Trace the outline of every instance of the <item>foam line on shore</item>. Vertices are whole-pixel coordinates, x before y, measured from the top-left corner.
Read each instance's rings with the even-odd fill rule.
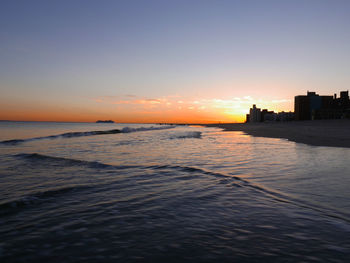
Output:
[[[161,130],[174,128],[177,126],[172,125],[171,126],[167,126],[157,127],[153,126],[149,127],[141,127],[137,128],[125,127],[121,129],[104,130],[100,131],[96,131],[76,132],[71,132],[55,135],[45,136],[41,137],[37,137],[25,139],[16,139],[0,141],[0,144],[9,145],[16,145],[22,143],[46,139],[70,138],[89,136],[104,135],[108,135],[122,133],[140,132],[145,131]]]

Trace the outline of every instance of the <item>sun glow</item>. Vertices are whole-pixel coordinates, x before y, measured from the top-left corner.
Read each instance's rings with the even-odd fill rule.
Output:
[[[48,105],[44,107],[28,104],[24,105],[26,110],[19,109],[15,110],[11,109],[5,105],[0,106],[1,113],[0,119],[39,121],[64,121],[93,122],[99,119],[111,119],[117,122],[150,123],[215,123],[222,122],[226,123],[239,122],[244,122],[250,107],[254,104],[261,108],[278,111],[282,110],[289,111],[292,106],[291,100],[281,99],[268,100],[261,98],[256,99],[249,96],[241,97],[234,97],[230,99],[214,98],[190,98],[175,96],[152,98],[133,96],[107,96],[89,99],[82,106],[73,108],[68,107],[60,108]]]

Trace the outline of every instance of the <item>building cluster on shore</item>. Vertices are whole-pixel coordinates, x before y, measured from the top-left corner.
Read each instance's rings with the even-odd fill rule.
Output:
[[[255,104],[254,104],[252,108],[250,108],[250,113],[246,115],[246,122],[259,122],[278,121],[287,121],[294,120],[294,113],[292,112],[281,112],[275,113],[274,111],[270,111],[266,109],[261,110],[260,108],[257,108]]]
[[[341,91],[339,99],[335,93],[334,96],[321,96],[313,92],[307,92],[307,95],[299,96],[295,96],[295,120],[305,120],[328,119],[335,119],[350,118],[350,108],[349,91]]]
[[[262,110],[254,105],[250,110],[249,114],[246,115],[246,122],[257,122],[280,121],[305,120],[332,119],[339,119],[350,118],[350,106],[349,91],[341,91],[339,99],[335,93],[334,96],[321,96],[313,92],[308,91],[307,95],[303,95],[295,96],[294,107],[294,112],[282,112],[276,113],[272,111],[268,111],[266,108]]]

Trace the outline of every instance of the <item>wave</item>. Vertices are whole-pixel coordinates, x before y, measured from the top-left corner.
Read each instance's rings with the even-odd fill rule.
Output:
[[[14,140],[10,140],[0,141],[0,144],[10,145],[14,145],[24,142],[29,141],[34,139],[12,139]]]
[[[45,162],[50,164],[54,164],[58,165],[62,167],[73,166],[85,167],[95,169],[121,169],[136,168],[140,166],[121,166],[111,165],[95,161],[90,161],[74,159],[69,158],[57,157],[50,156],[36,153],[20,153],[22,154],[17,154],[13,156],[15,157],[25,159],[31,161],[39,161]]]
[[[74,132],[70,132],[56,135],[45,136],[41,137],[37,137],[25,139],[16,139],[0,141],[0,144],[11,145],[16,145],[21,143],[39,140],[48,139],[69,138],[88,136],[102,135],[106,135],[122,133],[127,133],[145,131],[157,130],[161,130],[174,128],[177,126],[172,125],[171,126],[155,127],[154,126],[148,127],[141,127],[137,128],[125,127],[120,130],[120,129],[105,130],[99,131]]]
[[[95,169],[125,169],[138,168],[145,169],[162,170],[166,169],[175,170],[188,173],[198,173],[206,175],[214,176],[218,178],[235,180],[236,181],[242,183],[246,186],[250,186],[258,190],[273,194],[277,196],[278,194],[270,191],[259,186],[253,184],[249,181],[238,176],[232,175],[228,175],[223,173],[210,171],[203,168],[191,167],[192,166],[170,165],[153,165],[149,166],[133,165],[127,166],[125,165],[121,166],[102,163],[102,162],[73,159],[69,158],[57,157],[35,153],[21,153],[13,156],[34,162],[41,162],[62,166],[60,167],[74,166],[85,167]]]
[[[68,186],[66,187],[49,189],[45,191],[37,192],[34,193],[20,198],[2,203],[0,203],[0,210],[2,214],[4,213],[8,213],[17,212],[20,208],[24,208],[28,206],[38,204],[44,202],[45,202],[49,199],[54,198],[61,195],[65,195],[70,192],[88,189],[93,187],[94,186],[84,185],[78,185],[74,186]]]
[[[291,196],[287,194],[274,190],[268,188],[251,182],[238,176],[225,174],[223,173],[209,171],[205,169],[201,168],[192,167],[184,166],[160,165],[161,166],[149,166],[149,168],[156,169],[174,169],[182,171],[191,173],[195,173],[195,172],[220,178],[220,183],[222,183],[237,187],[244,187],[249,188],[257,192],[261,193],[278,202],[282,203],[286,203],[297,206],[301,208],[305,208],[322,214],[325,216],[342,220],[350,223],[350,219],[347,214],[342,213],[342,212],[335,209],[317,204],[310,203]]]
[[[171,136],[170,139],[181,139],[192,138],[196,138],[200,139],[202,135],[202,133],[198,131],[192,131],[183,133],[176,134]]]
[[[21,143],[45,139],[49,139],[66,138],[80,137],[85,136],[104,135],[121,133],[121,130],[117,129],[112,129],[114,130],[98,131],[76,132],[70,132],[57,135],[53,135],[40,137],[37,137],[25,139],[16,139],[10,140],[0,141],[0,144],[15,145]]]
[[[149,127],[141,127],[137,128],[127,127],[122,128],[121,131],[123,133],[127,133],[136,132],[145,131],[158,130],[171,129],[177,127],[174,125],[168,125],[170,126],[165,126],[157,127],[153,126]]]
[[[317,204],[310,203],[291,196],[287,194],[279,192],[249,181],[236,175],[226,174],[220,172],[216,172],[196,167],[176,165],[172,165],[132,166],[121,166],[113,165],[97,162],[49,156],[36,153],[21,153],[13,156],[20,158],[23,158],[32,161],[44,161],[46,165],[47,163],[62,166],[76,166],[85,167],[93,169],[129,169],[134,168],[141,169],[164,170],[175,170],[191,174],[192,177],[194,173],[205,175],[213,176],[219,179],[219,183],[229,184],[230,186],[248,188],[260,193],[261,193],[278,202],[291,204],[303,208],[318,212],[326,216],[343,220],[343,221],[350,222],[350,220],[347,215],[335,209]],[[31,197],[18,202],[19,205],[29,203],[37,198],[38,195],[45,196],[46,194],[40,193]],[[0,204],[0,208],[9,206],[6,204]]]

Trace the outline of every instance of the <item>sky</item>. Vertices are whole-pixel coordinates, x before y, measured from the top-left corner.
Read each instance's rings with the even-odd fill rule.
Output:
[[[293,111],[294,96],[304,94],[308,91],[315,91],[321,95],[331,95],[350,88],[350,0],[296,0],[290,1],[254,0],[210,0],[138,1],[134,0],[98,1],[82,0],[36,1],[0,0],[0,119],[4,120],[93,122],[99,119],[111,119],[117,122],[173,122],[192,123],[215,122],[242,122],[252,104],[275,111]]]

